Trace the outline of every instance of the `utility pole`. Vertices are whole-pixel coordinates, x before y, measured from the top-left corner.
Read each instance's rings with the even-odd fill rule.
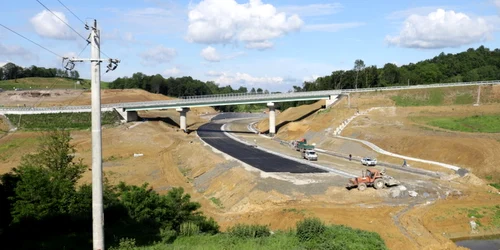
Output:
[[[100,32],[97,25],[97,21],[95,19],[92,27],[85,26],[90,29],[91,59],[81,59],[75,58],[69,59],[69,63],[71,70],[74,66],[74,62],[78,62],[91,61],[91,103],[92,137],[92,207],[93,229],[93,250],[104,250],[104,222],[103,199],[102,156],[102,142],[101,119],[101,99],[100,90],[101,62],[106,61],[100,58]],[[108,59],[109,63],[107,72],[116,68],[119,60],[115,59]],[[67,57],[62,60],[68,59]]]
[[[93,228],[93,246],[94,250],[104,250],[104,221],[102,181],[102,142],[101,119],[101,108],[100,85],[100,61],[95,61],[100,59],[100,32],[97,27],[97,21],[94,19],[94,27],[91,28],[91,81],[91,96],[92,138],[92,206]]]

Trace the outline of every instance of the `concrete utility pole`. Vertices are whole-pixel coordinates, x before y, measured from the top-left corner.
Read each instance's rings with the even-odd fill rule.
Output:
[[[93,250],[104,250],[104,222],[103,199],[102,163],[102,142],[101,119],[101,107],[100,84],[101,70],[100,72],[101,62],[106,60],[100,59],[100,32],[97,26],[97,21],[95,20],[92,28],[91,26],[90,29],[91,59],[79,59],[75,58],[69,59],[69,63],[89,61],[91,62],[91,103],[92,131],[92,206],[93,228]],[[108,71],[115,69],[119,60],[113,59],[109,59]]]
[[[104,250],[104,221],[102,181],[102,142],[101,119],[101,107],[100,84],[100,61],[95,61],[100,59],[100,32],[97,27],[97,21],[94,19],[94,27],[91,28],[91,79],[92,127],[92,203],[93,231],[93,248],[96,250]]]

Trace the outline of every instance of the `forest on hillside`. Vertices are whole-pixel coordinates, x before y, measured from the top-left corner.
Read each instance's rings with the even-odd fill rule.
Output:
[[[13,63],[9,62],[0,68],[0,80],[7,80],[23,78],[28,77],[60,77],[78,79],[80,78],[79,72],[76,70],[67,70],[63,69],[51,68],[38,67],[34,65],[25,68],[17,65]]]
[[[330,75],[320,77],[311,82],[304,82],[302,87],[294,86],[294,91],[309,91],[335,89],[343,89],[394,86],[407,84],[414,85],[438,83],[464,82],[500,79],[500,49],[491,50],[482,46],[476,49],[471,48],[464,52],[456,54],[447,54],[441,53],[434,58],[406,65],[398,66],[392,63],[387,63],[380,69],[375,66],[366,66],[363,60],[359,59],[354,62],[354,66],[352,70],[340,70],[332,72]]]

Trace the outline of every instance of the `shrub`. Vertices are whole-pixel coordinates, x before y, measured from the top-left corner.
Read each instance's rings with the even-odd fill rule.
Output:
[[[117,247],[110,247],[110,250],[132,250],[136,248],[136,240],[132,238],[122,238],[121,240],[120,238],[119,246]]]
[[[167,226],[167,227],[160,229],[160,236],[162,243],[166,243],[169,244],[174,242],[177,237],[177,232],[174,230],[170,228],[172,227]]]
[[[238,224],[228,229],[228,232],[230,236],[242,238],[254,238],[267,237],[270,235],[270,231],[267,225],[260,225],[256,224],[252,225]]]
[[[210,217],[209,219],[203,218],[205,217],[200,217],[199,221],[196,221],[196,223],[199,227],[200,231],[206,233],[211,234],[215,234],[219,233],[220,226],[218,224],[214,219]]]
[[[191,236],[196,235],[198,234],[200,230],[199,226],[192,222],[185,222],[180,225],[180,231],[179,235],[182,236]]]
[[[320,219],[316,218],[307,218],[303,220],[296,223],[297,230],[296,234],[300,241],[308,241],[317,237],[323,233],[326,229],[326,227]]]

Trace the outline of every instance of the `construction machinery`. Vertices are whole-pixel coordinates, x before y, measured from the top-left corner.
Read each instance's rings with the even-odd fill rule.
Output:
[[[304,150],[301,152],[301,156],[305,159],[306,159],[310,161],[317,161],[317,155],[315,151],[313,150]]]
[[[366,170],[362,170],[361,176],[349,179],[349,181],[346,186],[347,189],[357,188],[361,191],[365,190],[368,186],[372,186],[376,189],[381,189],[387,186],[391,186],[398,185],[401,183],[395,179],[391,176],[387,175],[385,171],[385,167],[382,171],[376,168],[367,168]]]
[[[306,159],[310,161],[317,161],[318,158],[316,153],[315,150],[315,145],[313,144],[311,145],[307,144],[307,141],[304,137],[303,139],[294,141],[292,141],[292,146],[296,151],[300,151],[301,153],[302,158]]]
[[[316,148],[314,147],[316,146],[307,144],[307,141],[304,137],[303,139],[294,141],[293,140],[292,145],[296,151],[313,150]]]

